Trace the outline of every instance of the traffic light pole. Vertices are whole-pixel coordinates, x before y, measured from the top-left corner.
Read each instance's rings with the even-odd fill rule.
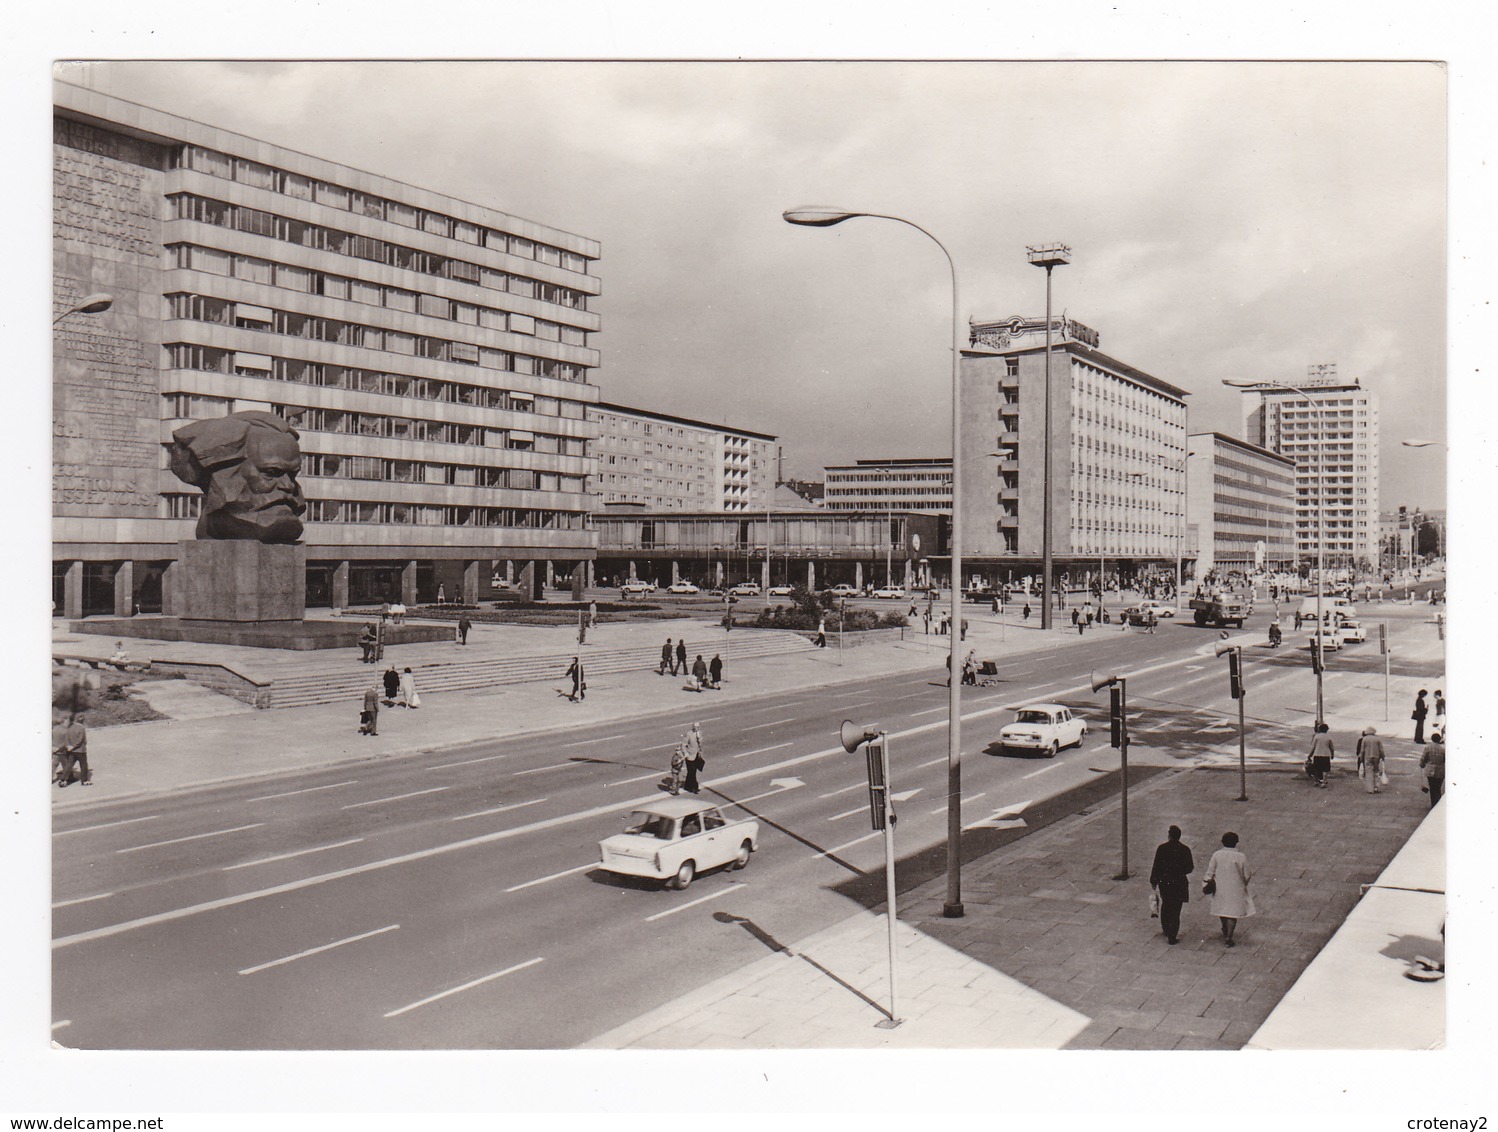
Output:
[[[1100,679],[1094,678],[1091,683],[1092,691],[1096,693],[1105,687],[1110,687],[1111,745],[1120,750],[1121,766],[1121,870],[1113,879],[1124,880],[1130,877],[1128,861],[1128,737],[1126,677],[1118,676],[1110,676]]]
[[[1239,729],[1240,792],[1238,801],[1247,801],[1248,797],[1246,789],[1246,711],[1245,706],[1246,696],[1240,682],[1238,701]]]

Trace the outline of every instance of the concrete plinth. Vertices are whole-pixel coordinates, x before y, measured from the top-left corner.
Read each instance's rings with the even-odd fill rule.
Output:
[[[178,615],[185,620],[244,623],[300,621],[306,616],[306,550],[303,546],[265,544],[244,540],[193,540],[180,543],[179,562],[182,601]]]

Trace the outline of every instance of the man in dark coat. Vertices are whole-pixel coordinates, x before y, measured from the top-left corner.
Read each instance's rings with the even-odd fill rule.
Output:
[[[383,675],[383,682],[386,704],[392,705],[400,689],[400,676],[393,664]]]
[[[673,657],[672,641],[668,636],[662,648],[658,674],[664,675],[669,667],[672,675],[676,675],[677,670]]]
[[[1187,879],[1195,867],[1191,850],[1181,842],[1182,830],[1177,826],[1171,825],[1168,830],[1168,840],[1157,847],[1150,878],[1151,887],[1159,891],[1161,925],[1169,944],[1177,944],[1182,906],[1189,901],[1189,883]]]
[[[471,621],[465,614],[458,619],[457,626],[458,636],[460,645],[466,646],[468,635],[472,625]]]
[[[1422,688],[1418,692],[1411,718],[1415,724],[1413,742],[1418,745],[1425,743],[1424,731],[1425,720],[1428,713],[1428,708],[1426,699],[1427,691]]]
[[[675,651],[676,659],[682,674],[688,673],[688,655],[685,643],[684,638],[678,639]],[[673,668],[673,675],[677,669]]]

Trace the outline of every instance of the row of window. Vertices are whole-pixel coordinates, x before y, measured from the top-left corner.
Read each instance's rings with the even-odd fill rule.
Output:
[[[305,519],[311,522],[410,525],[490,528],[494,527],[563,530],[585,530],[585,515],[580,512],[525,508],[414,504],[378,501],[352,501],[308,499]]]
[[[579,346],[587,346],[588,333],[580,328],[501,309],[460,302],[441,296],[368,282],[363,280],[186,243],[167,244],[174,267],[388,309],[427,316]],[[535,298],[535,281],[509,276],[509,292]]]
[[[426,484],[517,490],[533,490],[584,493],[587,477],[526,469],[430,463],[377,457],[303,452],[302,457],[302,476],[352,479],[399,483]]]
[[[589,261],[579,254],[405,204],[188,144],[174,154],[174,167],[187,169],[350,212],[516,256],[586,274]]]
[[[173,208],[173,218],[198,222],[401,269],[507,292],[514,275],[456,258],[241,206],[188,194],[174,194],[168,198]],[[588,296],[581,291],[542,281],[533,281],[535,299],[578,310],[586,310]]]
[[[585,382],[586,370],[579,365],[431,337],[369,327],[359,324],[248,305],[187,293],[167,295],[171,318],[225,325],[294,337],[484,368],[552,378],[576,383]]]
[[[585,403],[522,392],[360,368],[172,342],[166,346],[169,368],[224,374],[236,374],[315,386],[353,390],[448,403],[581,420],[587,416]]]

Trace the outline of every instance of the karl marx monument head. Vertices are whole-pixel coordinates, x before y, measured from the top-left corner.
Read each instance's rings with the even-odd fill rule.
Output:
[[[179,479],[203,489],[204,495],[195,534],[201,539],[258,541],[264,543],[295,543],[304,529],[300,518],[307,506],[297,479],[301,461],[297,431],[276,415],[261,411],[242,411],[223,417],[195,422],[174,431],[169,451],[169,468]]]

